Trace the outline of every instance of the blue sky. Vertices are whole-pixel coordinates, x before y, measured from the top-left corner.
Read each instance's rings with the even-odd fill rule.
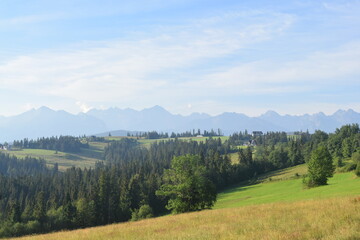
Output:
[[[1,104],[0,115],[8,116],[45,105],[54,109],[63,109],[73,113],[84,112],[92,108],[104,109],[111,107],[142,109],[156,105],[161,105],[171,112],[186,115],[192,112],[204,112],[215,115],[224,112],[241,112],[255,117],[268,110],[274,110],[282,114],[296,114],[313,113],[321,111],[330,114],[340,108],[360,111],[360,1],[287,1],[181,0],[118,1],[114,0],[64,0],[60,1],[38,0],[1,0],[0,5],[0,98]]]

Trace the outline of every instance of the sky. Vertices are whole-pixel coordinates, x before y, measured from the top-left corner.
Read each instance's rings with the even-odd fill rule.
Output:
[[[129,1],[115,0],[0,0],[0,116],[15,115],[31,109],[46,106],[56,110],[63,110],[73,113],[85,112],[92,108],[106,109],[111,107],[141,109],[159,105],[173,113],[187,115],[193,112],[202,112],[214,115],[226,112],[244,113],[250,116],[257,116],[271,109],[279,113],[296,115],[320,112],[330,114],[339,109],[352,109],[360,113],[360,1],[340,0],[336,1],[290,0],[146,0]]]

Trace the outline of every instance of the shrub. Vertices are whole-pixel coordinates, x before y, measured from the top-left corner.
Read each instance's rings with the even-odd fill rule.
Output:
[[[360,152],[355,152],[351,155],[353,156],[351,157],[353,162],[356,163],[360,163]]]
[[[28,233],[37,233],[41,231],[41,225],[39,221],[35,220],[36,221],[31,221],[27,222],[25,226],[27,234]]]
[[[357,162],[357,166],[355,170],[355,174],[359,177],[360,177],[360,161],[358,164]]]
[[[347,163],[346,165],[339,169],[339,172],[348,172],[352,171],[356,169],[357,165],[358,164],[354,163],[350,162],[352,163]]]
[[[132,212],[132,216],[131,221],[135,221],[143,219],[145,219],[153,217],[153,211],[151,207],[149,205],[145,204],[146,205],[142,205],[139,209],[137,209]]]
[[[25,224],[17,222],[18,223],[15,223],[12,227],[12,235],[15,236],[20,236],[25,234],[26,233],[26,229]]]

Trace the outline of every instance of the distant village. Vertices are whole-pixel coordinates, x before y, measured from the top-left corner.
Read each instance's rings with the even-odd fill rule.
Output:
[[[0,150],[6,150],[4,151],[10,150],[11,146],[7,144],[0,144]]]

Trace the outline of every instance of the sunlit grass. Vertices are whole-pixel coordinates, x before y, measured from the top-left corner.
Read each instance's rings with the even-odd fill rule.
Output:
[[[59,170],[64,170],[68,168],[73,166],[83,168],[87,168],[94,167],[96,162],[103,160],[103,154],[106,143],[90,142],[88,149],[84,148],[81,149],[81,152],[77,153],[67,153],[59,151],[52,150],[38,149],[23,149],[11,151],[2,151],[8,154],[16,156],[18,158],[23,159],[28,156],[35,158],[40,158],[45,160],[48,166],[52,167],[56,162],[59,166]]]
[[[273,181],[252,185],[245,185],[231,188],[219,194],[218,199],[214,207],[215,208],[225,208],[277,202],[290,202],[309,199],[320,199],[332,197],[351,196],[360,195],[360,178],[355,177],[354,173],[350,172],[348,173],[343,173],[335,174],[333,178],[329,178],[328,185],[309,189],[303,189],[302,178],[279,181]],[[286,172],[285,174],[282,176],[286,176]]]
[[[132,239],[217,239],[262,239],[266,240],[275,239],[292,239],[296,240],[309,239],[325,239],[329,240],[342,239],[359,239],[360,233],[360,197],[349,197],[304,201],[288,203],[276,203],[225,209],[212,210],[162,217],[139,221],[73,231],[19,238],[23,240],[69,240]]]

